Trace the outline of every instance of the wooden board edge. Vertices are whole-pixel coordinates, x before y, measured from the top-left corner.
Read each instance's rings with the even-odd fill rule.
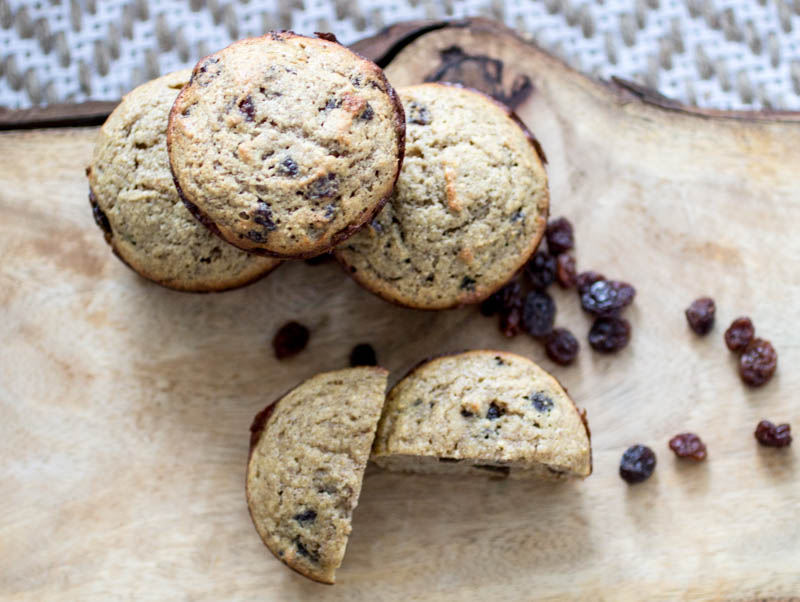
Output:
[[[683,104],[641,84],[614,77],[609,81],[594,79],[578,73],[563,61],[554,57],[517,32],[498,22],[480,17],[455,20],[422,20],[403,22],[387,27],[376,34],[358,41],[351,45],[351,49],[385,68],[399,52],[418,38],[431,32],[447,28],[468,28],[478,31],[490,31],[499,35],[511,36],[562,64],[566,70],[572,71],[624,103],[637,102],[667,111],[683,113],[704,118],[715,118],[753,121],[800,122],[800,111],[763,110],[751,111],[708,109]],[[120,101],[90,101],[83,103],[67,103],[17,110],[0,107],[0,130],[29,129],[51,127],[76,127],[101,125]]]

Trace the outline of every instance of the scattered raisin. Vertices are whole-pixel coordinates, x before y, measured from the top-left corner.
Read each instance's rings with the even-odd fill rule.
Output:
[[[377,359],[375,349],[369,344],[363,343],[355,346],[352,350],[350,356],[350,365],[354,367],[357,366],[377,366]]]
[[[559,285],[563,288],[570,288],[574,286],[577,281],[576,262],[574,257],[567,253],[561,253],[557,258],[556,278]]]
[[[503,310],[500,317],[500,331],[507,337],[514,337],[522,332],[522,311],[517,307],[511,307],[513,308]]]
[[[254,121],[255,115],[255,106],[253,103],[251,96],[248,95],[240,101],[238,105],[240,110],[245,116],[246,120],[251,122]]]
[[[105,234],[108,238],[112,234],[112,230],[108,218],[106,214],[99,206],[96,202],[92,202],[92,211],[94,220],[96,224]]]
[[[462,416],[462,417],[469,418],[474,416],[473,412],[470,411],[464,408],[462,408],[460,412]]]
[[[525,271],[535,289],[543,290],[552,284],[555,278],[556,268],[556,259],[545,251],[538,251],[528,263],[525,269]]]
[[[254,212],[253,221],[257,224],[262,226],[269,231],[274,231],[277,227],[273,220],[273,217],[270,205],[264,202],[259,199],[256,210]]]
[[[550,254],[555,256],[570,250],[574,247],[574,237],[572,224],[564,217],[560,217],[550,221],[547,226],[546,231],[546,237]]]
[[[485,316],[490,316],[512,307],[521,307],[521,288],[518,281],[512,281],[486,299],[480,306],[481,313]]]
[[[760,386],[768,382],[775,372],[777,365],[777,353],[769,341],[759,338],[754,338],[747,346],[739,359],[741,379],[747,384],[751,386]]]
[[[337,177],[335,173],[330,173],[325,176],[321,176],[316,179],[310,184],[305,196],[309,199],[328,198],[334,198],[338,193],[338,189],[339,185]]]
[[[309,558],[312,562],[319,562],[319,556],[318,554],[308,550],[299,538],[298,536],[294,541],[298,554],[305,557]]]
[[[499,405],[493,401],[488,408],[486,418],[490,420],[494,420],[497,419],[505,414],[505,408]]]
[[[601,280],[605,280],[605,276],[600,273],[593,271],[580,272],[576,278],[576,284],[578,293],[581,295],[588,291],[592,284]]]
[[[407,114],[409,123],[421,125],[426,125],[430,123],[431,119],[430,113],[426,106],[420,104],[414,101],[408,104]]]
[[[652,474],[656,465],[656,457],[654,452],[649,447],[637,444],[630,447],[625,451],[621,459],[619,471],[621,477],[630,484],[634,484],[642,482],[648,479]]]
[[[283,359],[293,356],[301,352],[306,346],[309,340],[309,330],[299,322],[291,321],[283,325],[278,331],[273,339],[272,343],[277,359]]]
[[[278,170],[281,174],[286,175],[292,177],[296,176],[299,172],[299,168],[298,164],[294,161],[292,157],[288,156],[278,165]]]
[[[579,351],[579,343],[575,336],[568,330],[564,328],[557,328],[547,335],[545,342],[545,350],[548,357],[554,362],[561,365],[570,365],[575,359]]]
[[[460,289],[465,290],[470,292],[474,292],[475,288],[476,280],[468,276],[464,276],[460,284]]]
[[[693,433],[683,433],[675,436],[669,441],[669,448],[679,457],[687,457],[697,461],[701,461],[705,459],[707,455],[707,450],[705,445],[699,437]]]
[[[708,297],[702,297],[693,301],[685,311],[686,318],[691,329],[698,335],[704,335],[711,331],[714,324],[715,314],[715,304],[714,300]]]
[[[739,317],[731,323],[724,335],[724,339],[727,346],[731,351],[738,352],[742,351],[753,339],[755,332],[754,327],[749,317]]]
[[[635,288],[624,282],[616,281],[598,280],[589,286],[587,291],[581,294],[581,304],[583,309],[589,313],[599,316],[607,316],[616,315],[633,301],[636,293]]]
[[[755,437],[761,445],[772,447],[782,447],[789,446],[792,441],[790,425],[785,423],[776,425],[767,420],[763,420],[758,424],[754,433]]]
[[[366,106],[365,108],[359,117],[359,119],[367,121],[372,120],[374,116],[374,111],[370,104],[366,102]]]
[[[307,510],[303,512],[293,516],[294,520],[302,524],[307,523],[313,523],[317,517],[317,513],[313,510]]]
[[[614,316],[607,317],[598,317],[593,324],[588,335],[589,344],[594,349],[601,352],[608,353],[615,352],[625,347],[629,343],[631,332],[631,326],[629,322],[623,318]]]
[[[525,298],[523,309],[523,323],[525,328],[528,333],[535,337],[544,337],[552,331],[556,312],[556,306],[552,297],[545,292],[541,291],[532,291]]]
[[[532,404],[537,411],[541,413],[548,413],[554,405],[553,401],[547,394],[542,391],[538,391],[531,394],[528,398],[531,400]]]

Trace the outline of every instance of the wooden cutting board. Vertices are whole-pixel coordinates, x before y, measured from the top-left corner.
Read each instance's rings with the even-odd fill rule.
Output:
[[[92,129],[35,130],[0,134],[0,406],[0,598],[25,600],[202,599],[306,600],[723,599],[800,597],[799,447],[777,450],[758,447],[751,433],[761,417],[791,424],[800,435],[800,336],[796,327],[800,294],[800,123],[796,115],[716,115],[685,111],[644,91],[592,82],[493,23],[474,21],[445,26],[395,27],[358,48],[388,63],[387,74],[397,87],[429,79],[460,80],[506,99],[536,133],[549,158],[553,215],[567,215],[576,225],[578,265],[631,281],[640,292],[629,315],[635,329],[632,344],[616,357],[592,353],[584,341],[590,322],[580,311],[575,293],[555,290],[559,324],[575,330],[584,344],[577,366],[557,368],[530,337],[507,340],[474,308],[429,314],[394,307],[360,289],[334,264],[287,263],[266,279],[242,290],[214,295],[179,294],[145,282],[112,256],[91,219],[84,176],[96,131]],[[370,341],[394,380],[426,354],[488,346],[523,353],[554,372],[588,414],[593,436],[595,473],[583,482],[560,484],[418,477],[368,470],[346,557],[334,588],[313,584],[283,567],[262,545],[248,518],[243,489],[249,425],[254,414],[282,391],[318,371],[344,367],[353,344]],[[752,316],[760,334],[772,340],[780,355],[778,375],[761,390],[745,389],[721,338],[726,325],[741,313]],[[656,449],[659,467],[647,483],[629,487],[616,474],[623,449],[639,441]],[[277,362],[269,344],[276,327],[290,318],[306,323],[312,332],[309,348],[293,360]],[[707,338],[696,337],[686,327],[683,309],[703,293],[718,300],[718,324]],[[666,446],[672,434],[697,431],[709,446],[709,461],[699,465],[676,460]]]

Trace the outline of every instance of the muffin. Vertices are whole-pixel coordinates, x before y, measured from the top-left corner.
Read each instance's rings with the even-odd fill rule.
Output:
[[[487,350],[477,350],[437,358],[421,364],[395,385],[388,394],[373,446],[372,460],[381,467],[391,470],[420,473],[463,474],[518,478],[544,478],[587,477],[591,472],[591,450],[589,432],[583,417],[558,381],[530,360],[512,353]]]
[[[389,197],[402,163],[404,143],[404,121],[401,103],[379,67],[335,42],[332,36],[309,38],[289,32],[272,32],[261,37],[242,40],[201,60],[171,110],[168,134],[170,163],[180,195],[193,213],[220,237],[251,253],[284,258],[306,258],[321,254],[347,238],[372,219]]]
[[[451,85],[425,84],[398,90],[407,118],[405,159],[393,196],[381,212],[366,228],[335,249],[336,256],[360,285],[394,303],[418,309],[443,309],[479,302],[503,286],[528,260],[537,247],[545,230],[549,205],[547,177],[537,142],[508,109],[480,92]]]
[[[251,428],[250,454],[246,480],[247,503],[256,529],[268,549],[289,567],[309,578],[323,583],[334,584],[336,569],[341,565],[351,528],[352,513],[357,504],[363,477],[385,395],[387,371],[374,367],[360,367],[319,374],[305,381],[258,414]]]
[[[184,70],[164,76],[140,86],[126,95],[101,128],[94,150],[91,166],[87,170],[90,188],[90,200],[95,220],[116,255],[142,276],[167,287],[184,291],[205,292],[225,290],[247,284],[267,274],[279,264],[279,260],[252,256],[216,238],[193,217],[182,203],[174,186],[167,156],[166,133],[169,111],[177,95],[190,77],[190,70]]]

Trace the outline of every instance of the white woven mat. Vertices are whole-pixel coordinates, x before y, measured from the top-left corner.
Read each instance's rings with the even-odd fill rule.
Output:
[[[351,43],[397,21],[430,18],[455,18],[479,15],[495,18],[532,37],[542,47],[558,55],[579,70],[603,79],[615,75],[651,86],[676,99],[702,107],[800,109],[800,0],[531,0],[234,0],[0,0],[0,105],[17,108],[51,103],[117,99],[129,89],[156,75],[193,64],[200,57],[239,38],[259,34],[270,29],[292,29],[300,33],[332,30],[343,43]]]

